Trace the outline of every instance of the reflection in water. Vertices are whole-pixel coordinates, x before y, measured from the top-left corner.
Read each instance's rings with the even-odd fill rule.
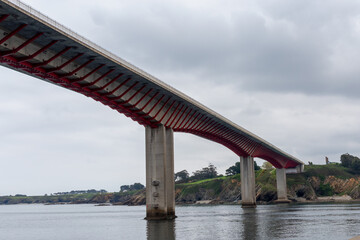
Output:
[[[242,219],[243,230],[242,233],[242,239],[249,239],[249,240],[253,239],[257,239],[258,229],[258,224],[257,217],[256,208],[243,208],[243,214],[241,215]]]
[[[154,220],[148,220],[147,223],[147,239],[150,240],[158,240],[162,239],[171,240],[175,240],[175,220],[162,220],[158,221]]]

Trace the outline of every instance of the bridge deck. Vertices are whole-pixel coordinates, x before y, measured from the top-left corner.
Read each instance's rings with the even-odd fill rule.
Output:
[[[158,79],[77,34],[30,7],[16,0],[0,0],[0,55],[0,64],[13,69],[82,94],[102,103],[123,114],[142,125],[155,127],[161,124],[178,132],[187,132],[219,143],[227,147],[239,156],[249,156],[262,158],[270,162],[277,168],[291,168],[303,164],[300,160],[288,154],[254,134],[241,127]]]

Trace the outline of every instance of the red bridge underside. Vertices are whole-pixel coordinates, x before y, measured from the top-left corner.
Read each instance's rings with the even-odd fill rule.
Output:
[[[221,123],[216,119],[199,111],[187,103],[182,103],[176,100],[172,100],[170,96],[157,92],[144,104],[143,100],[155,91],[152,87],[144,92],[145,84],[141,87],[125,100],[123,97],[132,90],[139,86],[139,82],[134,81],[130,78],[125,79],[118,87],[107,93],[102,93],[105,88],[119,79],[124,74],[119,74],[106,84],[100,87],[96,87],[96,83],[110,74],[115,70],[111,69],[92,82],[84,84],[82,81],[100,69],[106,67],[103,63],[82,77],[74,79],[74,74],[88,65],[94,60],[90,60],[82,64],[74,70],[64,75],[57,74],[56,72],[75,61],[85,53],[80,53],[61,65],[52,69],[45,68],[43,67],[66,52],[72,47],[66,47],[54,56],[42,62],[34,64],[34,58],[58,42],[57,40],[52,41],[37,51],[28,56],[19,58],[14,56],[19,51],[31,43],[44,33],[36,33],[33,37],[27,40],[13,50],[0,52],[0,63],[9,67],[42,79],[92,98],[129,117],[140,124],[146,126],[157,127],[161,123],[177,132],[186,132],[222,144],[239,156],[249,156],[258,157],[266,160],[273,164],[276,168],[290,168],[295,167],[300,164],[291,159],[244,134]],[[0,41],[1,45],[22,30],[28,26],[24,24],[7,34]],[[128,87],[121,95],[114,97],[113,93],[122,87]],[[130,101],[139,94],[143,94],[139,101],[130,105]],[[146,113],[144,110],[150,103],[154,105]],[[4,21],[9,15],[4,15],[0,17],[0,22]],[[154,111],[157,106],[159,108],[156,113]],[[162,121],[167,118],[166,122]]]

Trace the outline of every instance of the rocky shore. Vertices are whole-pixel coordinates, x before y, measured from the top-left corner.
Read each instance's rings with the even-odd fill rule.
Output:
[[[306,166],[304,174],[287,174],[288,199],[293,202],[303,203],[326,202],[343,202],[360,201],[360,176],[353,174],[350,170],[338,165],[320,165],[316,166]],[[177,183],[175,189],[176,197],[176,204],[241,204],[241,184],[239,175],[234,175],[202,180],[197,182]],[[121,192],[113,193],[65,195],[61,196],[35,196],[31,197],[21,196],[16,197],[6,196],[0,197],[0,204],[36,203],[53,204],[62,204],[66,203],[75,204],[81,204],[85,203],[107,205],[142,205],[146,204],[145,189],[137,191]],[[256,172],[256,197],[258,204],[265,204],[274,203],[277,198],[276,181],[275,169],[269,170],[262,169]]]

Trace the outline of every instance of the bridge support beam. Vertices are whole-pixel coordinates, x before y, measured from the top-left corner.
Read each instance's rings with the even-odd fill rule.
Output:
[[[247,157],[240,157],[241,182],[241,191],[242,203],[242,207],[256,207],[255,186],[255,179],[254,162],[253,157],[249,156]]]
[[[274,202],[279,203],[288,203],[290,202],[287,197],[287,193],[286,174],[286,169],[284,168],[277,168],[276,171],[277,192],[277,197],[278,199]]]
[[[146,220],[153,220],[170,219],[175,218],[175,195],[174,172],[174,155],[173,132],[171,129],[167,129],[162,125],[156,128],[146,127],[146,135],[145,133],[146,141]]]

